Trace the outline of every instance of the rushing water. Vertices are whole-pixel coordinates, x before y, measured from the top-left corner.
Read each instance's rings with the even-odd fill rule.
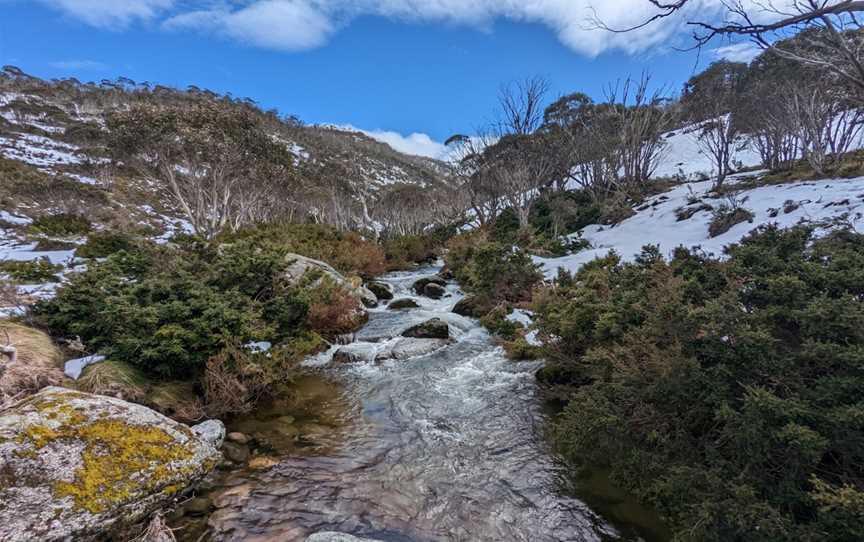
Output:
[[[387,541],[588,541],[616,539],[622,535],[579,500],[561,495],[560,466],[553,460],[538,432],[542,416],[533,375],[537,363],[511,363],[477,322],[451,313],[460,296],[456,285],[448,288],[449,296],[438,302],[413,296],[410,287],[418,278],[435,273],[436,269],[394,274],[384,278],[399,298],[412,297],[422,308],[406,311],[388,311],[385,306],[371,312],[369,323],[356,338],[380,346],[412,325],[435,317],[447,320],[456,342],[430,355],[403,361],[338,365],[329,362],[329,353],[307,363],[340,385],[316,387],[317,393],[336,395],[328,404],[336,412],[318,432],[324,440],[309,441],[309,448],[284,454],[270,470],[235,472],[222,481],[215,502],[218,508],[210,520],[212,540],[275,541],[301,540],[318,531],[336,531]],[[265,420],[277,419],[289,406],[275,406],[263,413]],[[286,439],[297,437],[289,430]],[[310,404],[322,404],[307,397]]]

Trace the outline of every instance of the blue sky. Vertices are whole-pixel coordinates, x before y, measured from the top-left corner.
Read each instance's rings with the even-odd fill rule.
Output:
[[[590,28],[590,0],[535,0],[532,12],[515,0],[28,0],[0,0],[0,64],[14,64],[34,75],[49,78],[73,76],[86,81],[123,76],[182,88],[190,84],[255,100],[263,107],[297,115],[306,122],[353,125],[415,153],[436,154],[436,143],[455,133],[469,132],[491,119],[497,89],[504,82],[535,75],[547,77],[555,95],[580,90],[599,98],[605,85],[620,78],[650,70],[655,82],[677,90],[694,71],[728,51],[703,51],[699,65],[695,54],[670,50],[669,44],[686,43],[679,24],[673,21],[639,34],[618,35]],[[625,25],[644,16],[646,0],[617,0],[603,20]],[[749,52],[743,45],[730,53],[747,56]]]

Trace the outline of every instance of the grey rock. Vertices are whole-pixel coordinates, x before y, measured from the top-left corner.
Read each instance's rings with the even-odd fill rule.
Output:
[[[57,387],[50,387],[0,413],[0,538],[3,542],[87,540],[101,539],[122,525],[143,520],[155,511],[171,503],[177,495],[201,479],[216,466],[220,458],[219,451],[189,428],[143,406],[108,397],[93,395]]]
[[[452,312],[459,315],[467,317],[480,318],[484,315],[480,306],[479,300],[476,296],[468,295],[457,303],[453,308]]]
[[[374,307],[378,305],[378,299],[374,293],[360,284],[357,284],[349,280],[329,265],[324,262],[316,260],[297,254],[286,254],[286,260],[289,264],[285,271],[285,276],[290,284],[297,284],[309,271],[318,271],[328,276],[336,283],[341,286],[358,299],[367,307]]]
[[[424,295],[432,299],[440,299],[446,295],[446,289],[439,285],[434,283],[430,283],[425,286],[423,292]]]
[[[208,420],[190,428],[193,432],[197,436],[217,449],[221,447],[226,437],[226,429],[223,423],[218,420]]]
[[[332,362],[343,364],[348,363],[353,363],[368,362],[373,360],[375,356],[376,345],[367,343],[354,343],[356,344],[347,345],[340,348],[333,354]]]
[[[410,328],[402,333],[403,337],[422,339],[450,339],[449,325],[441,319],[435,318]]]
[[[241,432],[235,432],[237,431],[228,433],[226,437],[228,441],[234,442],[240,444],[249,444],[251,438],[247,435]]]
[[[376,363],[391,360],[400,361],[423,356],[433,353],[451,344],[451,341],[440,339],[417,339],[405,338],[398,341],[390,347],[378,353],[375,359]]]
[[[370,282],[365,286],[380,300],[392,300],[394,296],[392,292],[389,287],[385,284],[377,282]]]
[[[419,304],[412,299],[405,298],[392,301],[387,307],[391,310],[405,310],[419,308]]]
[[[307,537],[305,542],[382,542],[376,539],[360,538],[348,534],[333,532],[323,532],[319,533],[316,533]]]
[[[251,454],[248,446],[234,442],[225,442],[222,451],[226,458],[236,463],[245,463],[249,458]]]
[[[424,295],[424,292],[427,285],[431,284],[435,284],[443,288],[447,285],[447,281],[441,277],[435,276],[427,277],[418,280],[413,284],[412,289],[419,295]]]

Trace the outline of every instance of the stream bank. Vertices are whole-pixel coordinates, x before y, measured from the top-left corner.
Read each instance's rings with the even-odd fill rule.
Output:
[[[332,360],[339,347],[305,362],[310,375],[300,385],[295,400],[267,405],[251,416],[229,423],[229,430],[246,432],[262,444],[272,462],[262,469],[247,468],[222,472],[211,481],[206,493],[216,510],[206,519],[210,539],[217,541],[303,540],[314,533],[331,531],[390,542],[427,541],[568,541],[639,540],[639,529],[617,528],[580,499],[561,494],[568,473],[549,451],[541,432],[545,415],[534,375],[542,362],[513,363],[477,321],[451,313],[462,296],[456,284],[448,284],[440,301],[417,295],[410,287],[418,280],[438,273],[435,267],[417,271],[394,273],[382,278],[399,300],[411,299],[417,307],[396,311],[383,306],[371,311],[368,324],[356,334],[352,349],[367,352],[368,361],[337,363]],[[436,318],[448,324],[452,343],[429,354],[401,361],[375,355],[406,341],[400,337],[407,329]],[[194,540],[192,527],[178,533],[183,540]]]

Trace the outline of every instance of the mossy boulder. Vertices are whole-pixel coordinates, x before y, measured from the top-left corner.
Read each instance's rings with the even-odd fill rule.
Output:
[[[420,339],[450,339],[450,334],[449,325],[441,319],[435,318],[410,328],[403,332],[402,335],[404,337]]]
[[[56,387],[49,388],[0,412],[0,540],[12,542],[35,540],[46,541],[103,539],[115,529],[144,519],[154,511],[165,506],[213,469],[221,458],[214,444],[197,435],[191,428],[171,420],[145,407],[120,400]]]
[[[297,284],[310,274],[315,274],[328,277],[355,297],[367,307],[377,307],[378,299],[374,293],[362,285],[362,281],[358,278],[348,279],[331,266],[322,261],[316,260],[297,254],[286,254],[287,267],[285,273],[285,277],[290,284]]]
[[[488,307],[488,303],[484,303],[479,297],[472,295],[468,295],[458,302],[454,307],[452,312],[459,315],[467,317],[480,318],[484,316],[489,311]]]

